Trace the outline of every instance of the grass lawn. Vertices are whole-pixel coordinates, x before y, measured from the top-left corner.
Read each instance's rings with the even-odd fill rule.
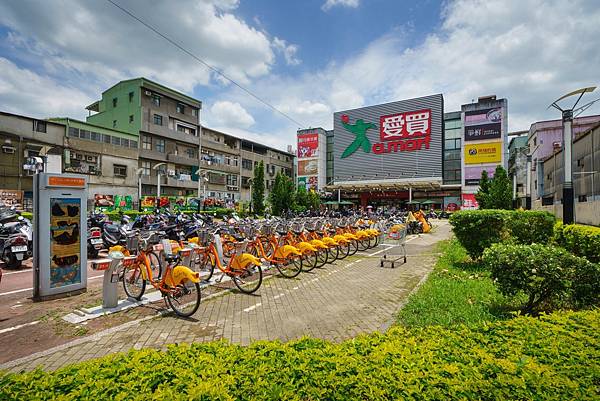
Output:
[[[398,323],[405,326],[414,327],[433,325],[439,325],[447,327],[463,324],[469,325],[483,321],[494,321],[511,317],[511,311],[517,310],[519,305],[513,300],[508,299],[498,292],[488,272],[477,263],[470,260],[465,250],[455,238],[438,244],[439,250],[442,254],[429,278],[415,294],[410,298],[408,303],[400,312],[398,316]]]

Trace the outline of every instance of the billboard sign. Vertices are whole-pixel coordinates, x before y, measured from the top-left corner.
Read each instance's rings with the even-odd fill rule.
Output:
[[[496,139],[502,137],[502,107],[472,111],[466,111],[464,124],[465,134],[465,141],[471,141],[489,139]]]
[[[306,134],[298,134],[297,139],[298,157],[299,159],[306,158],[318,157],[318,144],[319,140],[318,133],[310,133]]]
[[[471,210],[478,209],[479,206],[474,194],[470,194],[464,193],[462,195],[462,205],[461,209],[464,210]]]
[[[441,179],[443,99],[442,94],[343,111],[334,113],[334,174],[340,181],[351,180],[376,180],[384,178],[402,178],[402,175],[418,178],[435,177]]]
[[[497,165],[484,165],[480,166],[465,167],[464,171],[465,181],[465,185],[478,185],[481,178],[482,171],[486,170],[488,174],[488,178],[493,178],[495,170]]]
[[[318,160],[300,160],[302,161],[298,161],[298,176],[303,176],[314,175],[318,173]]]
[[[496,163],[500,163],[502,159],[502,142],[494,142],[488,143],[465,144],[464,149],[464,163],[467,164]]]

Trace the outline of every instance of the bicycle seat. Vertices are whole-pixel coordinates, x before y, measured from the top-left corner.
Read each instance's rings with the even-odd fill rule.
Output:
[[[233,234],[234,237],[236,241],[243,241],[245,239],[243,235],[237,234]]]
[[[288,232],[285,230],[277,230],[277,233],[280,235],[286,235]]]

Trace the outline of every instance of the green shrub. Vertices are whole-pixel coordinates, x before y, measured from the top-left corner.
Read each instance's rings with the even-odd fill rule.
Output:
[[[455,235],[473,259],[479,258],[487,247],[495,243],[508,241],[521,244],[542,243],[547,243],[553,238],[555,218],[552,214],[541,211],[515,211],[486,209],[482,210],[459,211],[453,214],[450,219]]]
[[[33,213],[29,212],[21,212],[21,216],[30,220],[30,221],[33,220]]]
[[[507,211],[497,210],[472,210],[456,212],[450,218],[450,222],[453,227],[454,234],[473,259],[478,258],[482,255],[484,250],[493,244],[509,238],[509,234],[505,227],[505,223]]]
[[[283,344],[276,341],[258,341],[247,347],[220,342],[171,346],[165,351],[147,349],[109,356],[66,367],[54,372],[33,371],[29,373],[0,375],[0,399],[15,400],[74,399],[107,400],[119,399],[276,400],[453,400],[555,400],[597,400],[599,396],[600,361],[600,311],[558,313],[537,318],[521,317],[506,321],[449,329],[434,326],[416,329],[394,327],[384,334],[363,335],[339,344],[307,338]]]
[[[561,248],[539,244],[525,245],[495,244],[483,253],[483,264],[490,269],[492,277],[496,282],[501,293],[508,296],[514,296],[523,292],[528,298],[522,310],[527,313],[537,313],[541,311],[549,311],[563,307],[584,307],[598,304],[597,285],[600,281],[600,269],[584,258],[578,257]]]
[[[576,224],[568,225],[564,225],[561,223],[557,223],[554,232],[554,240],[559,246],[563,247],[572,253],[586,258],[593,263],[600,263],[600,228],[596,227]]]
[[[554,234],[554,227],[556,220],[555,216],[545,211],[528,211],[519,210],[515,211],[511,211],[507,214],[506,226],[514,242],[521,244],[527,244],[538,243],[547,244],[552,238]]]

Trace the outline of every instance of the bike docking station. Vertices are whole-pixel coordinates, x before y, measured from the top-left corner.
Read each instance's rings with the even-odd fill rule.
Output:
[[[72,174],[56,174],[40,172],[34,175],[33,186],[34,197],[33,232],[33,271],[34,275],[33,298],[35,302],[83,293],[87,290],[87,176]]]

